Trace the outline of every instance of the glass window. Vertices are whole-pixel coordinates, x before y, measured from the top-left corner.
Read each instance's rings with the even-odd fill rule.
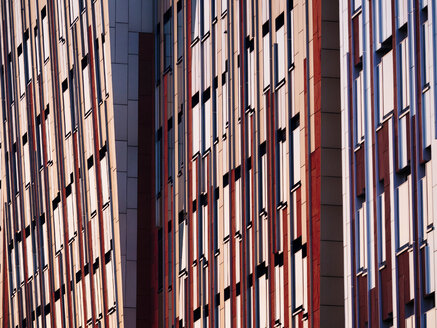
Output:
[[[365,120],[364,111],[364,98],[363,75],[362,70],[357,77],[354,82],[354,124],[355,134],[354,132],[355,140],[355,144],[360,144],[364,139],[364,132],[365,134],[364,125],[364,118]]]
[[[410,219],[411,215],[410,210],[410,198],[411,180],[409,175],[408,178],[401,184],[399,186],[396,193],[397,199],[397,213],[398,237],[398,241],[397,245],[398,249],[405,247],[403,246],[409,245],[410,239]]]
[[[182,0],[177,1],[177,55],[178,59],[182,57],[183,56],[184,48],[184,22],[183,11]]]
[[[275,57],[276,69],[275,75],[276,79],[276,86],[282,83],[285,79],[285,51],[286,53],[285,44],[285,36],[284,17],[284,13],[282,13],[275,19],[276,31]]]
[[[172,8],[171,6],[164,15],[164,70],[168,70],[171,66],[172,52],[172,42],[171,38],[172,32]]]
[[[357,239],[359,244],[358,251],[358,267],[357,265],[358,272],[366,270],[367,266],[367,228],[366,207],[366,203],[364,200],[361,206],[357,211],[356,216],[357,235]]]
[[[381,265],[385,263],[386,259],[386,231],[385,227],[386,223],[385,214],[385,195],[386,194],[382,193],[378,196],[377,201],[377,205],[378,239],[378,250],[379,264]]]
[[[406,38],[399,44],[400,67],[401,75],[400,82],[401,86],[400,90],[401,94],[400,100],[401,110],[406,110],[409,106],[410,93],[409,82],[409,51],[408,38]]]
[[[44,6],[41,12],[42,24],[43,44],[44,57],[44,61],[47,61],[49,57],[50,53],[50,48],[49,39],[50,41],[48,25],[48,20],[46,12],[46,6]]]
[[[263,86],[264,90],[270,86],[270,45],[269,26],[269,22],[266,22],[263,26],[263,56]]]

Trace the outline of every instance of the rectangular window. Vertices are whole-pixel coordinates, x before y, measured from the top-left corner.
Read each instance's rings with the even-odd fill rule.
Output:
[[[230,234],[229,220],[230,202],[230,198],[229,177],[229,173],[226,173],[223,177],[223,230],[223,237],[225,241],[229,236]]]
[[[377,40],[379,43],[378,47],[392,35],[392,22],[391,3],[390,1],[382,0],[377,0],[375,5],[376,15],[376,24]]]
[[[390,51],[382,58],[380,63],[377,67],[378,98],[378,102],[379,120],[381,122],[393,111],[394,107],[394,94],[393,55],[392,51]]]
[[[203,0],[203,16],[202,37],[206,37],[210,30],[210,4],[211,0]]]
[[[304,272],[303,254],[302,240],[300,236],[299,238],[293,241],[293,247],[296,243],[296,247],[294,247],[294,271],[295,269],[294,275],[295,297],[295,312],[303,308],[304,298]]]
[[[397,0],[398,18],[398,28],[400,28],[406,24],[408,20],[408,0]]]
[[[358,272],[366,270],[367,266],[367,228],[366,207],[366,203],[364,200],[362,204],[358,210],[356,215],[357,235],[359,243],[359,247],[358,252],[359,252],[358,263]]]
[[[184,0],[179,0],[177,3],[177,55],[178,59],[182,57],[183,56],[184,48],[184,19],[182,1]]]
[[[26,90],[26,81],[25,76],[24,61],[23,48],[21,44],[20,44],[17,49],[18,60],[19,64],[19,76],[20,92],[20,96],[23,96]]]
[[[28,274],[28,278],[29,278],[33,275],[34,269],[33,255],[32,238],[30,231],[31,227],[29,226],[27,226],[25,230],[26,240],[26,246],[27,262]]]
[[[199,99],[199,93],[196,93],[192,98],[192,130],[193,134],[192,135],[192,151],[193,157],[197,156],[200,151],[201,139],[201,133],[200,135],[201,127],[201,123]]]
[[[200,0],[192,0],[191,3],[191,42],[197,41],[195,40],[199,38],[200,20]]]
[[[284,17],[284,13],[282,13],[275,19],[276,33],[275,56],[275,68],[276,86],[282,83],[285,79],[285,51],[286,53],[285,44],[285,34]]]
[[[377,205],[378,239],[378,249],[379,265],[381,265],[385,264],[386,258],[386,244],[385,213],[385,195],[386,194],[382,193],[378,196],[377,201]]]
[[[255,67],[256,61],[255,62],[254,42],[254,38],[251,38],[247,44],[247,61],[248,59],[247,68],[248,72],[246,78],[246,82],[248,87],[247,96],[247,106],[246,110],[250,110],[255,108],[255,104],[256,100],[255,95],[255,88],[256,82],[254,77],[256,71]]]
[[[202,134],[203,146],[203,153],[205,153],[209,151],[211,146],[211,105],[210,92],[211,88],[209,86],[208,89],[203,92],[202,101],[204,102],[203,107],[202,124],[203,136]]]
[[[263,37],[263,88],[266,89],[270,86],[270,41],[269,26],[269,22],[266,22],[262,27]]]
[[[268,0],[262,0],[262,10],[261,8],[262,14],[262,24],[264,24],[269,20],[270,16],[270,7],[269,9],[270,1]]]
[[[47,226],[44,213],[40,217],[40,221],[42,233],[42,242],[43,246],[42,259],[42,264],[43,270],[48,264],[48,247],[49,247]]]
[[[90,88],[91,88],[90,82],[89,69],[88,60],[88,56],[84,56],[82,60],[82,72],[83,86],[84,92],[83,90],[84,98],[84,112],[85,114],[92,109],[91,96],[91,92]]]
[[[112,225],[112,219],[111,208],[108,206],[103,209],[103,226],[104,232],[103,230],[104,236],[103,234],[104,242],[104,251],[106,255],[107,253],[113,249],[112,246],[112,230],[113,232]]]
[[[57,1],[58,17],[58,26],[59,40],[63,42],[65,42],[65,25],[66,27],[65,20],[65,5],[63,0],[59,0]]]
[[[289,0],[288,10],[288,27],[287,31],[288,51],[288,67],[290,68],[294,66],[294,43],[293,39],[294,35],[294,18],[293,1]]]
[[[51,133],[51,122],[49,109],[49,105],[48,104],[45,110],[45,134],[46,140],[45,140],[47,159],[47,164],[52,164],[52,152]]]
[[[432,230],[433,224],[433,204],[436,202],[433,202],[433,195],[431,178],[430,174],[431,168],[429,161],[426,165],[426,175],[419,181],[418,192],[418,201],[419,223],[419,239],[422,241],[428,238],[427,237],[428,231]]]
[[[70,7],[70,24],[72,24],[75,22],[79,15],[79,1],[81,0],[70,0],[69,9]]]
[[[192,61],[191,65],[192,69],[191,74],[191,80],[192,86],[191,88],[192,92],[192,96],[194,96],[200,89],[201,72],[201,68],[200,61],[201,63],[200,43],[196,43],[192,48]]]
[[[301,168],[300,151],[300,120],[299,113],[293,117],[291,121],[292,137],[292,151],[293,159],[292,161],[293,165],[292,170],[293,177],[292,181],[294,187],[299,183],[301,178],[300,175]]]
[[[41,12],[42,24],[43,44],[44,57],[44,61],[47,61],[49,57],[50,51],[50,46],[49,41],[50,39],[49,34],[48,23],[48,19],[46,13],[46,6],[44,6]]]
[[[266,213],[267,207],[267,162],[266,147],[266,143],[265,141],[259,146],[260,168],[260,202],[261,200],[260,209],[260,213],[261,215],[265,213]]]
[[[25,61],[25,65],[26,83],[28,83],[32,78],[33,71],[32,58],[31,46],[30,42],[29,31],[27,30],[24,35],[24,43],[25,47],[24,51]]]
[[[30,155],[29,148],[28,135],[29,134],[25,133],[22,138],[24,155],[24,164],[25,181],[25,185],[26,189],[29,186],[30,182],[31,168]]]
[[[96,214],[97,206],[97,194],[96,177],[94,163],[93,157],[92,155],[88,158],[87,163],[88,170],[89,186],[89,193],[90,205],[89,205],[91,216],[93,216]]]
[[[229,0],[221,0],[221,9],[222,15],[227,12],[227,1]]]
[[[64,130],[65,136],[69,136],[71,133],[71,117],[70,98],[70,94],[68,88],[68,83],[67,79],[65,79],[62,84],[63,105],[64,109],[63,114],[64,112]]]
[[[108,204],[110,200],[110,196],[109,173],[110,172],[109,168],[108,157],[107,148],[106,144],[105,144],[100,151],[100,169],[101,173],[102,195],[102,206],[104,207]]]
[[[410,241],[410,218],[412,217],[410,211],[410,198],[411,180],[409,176],[403,183],[399,185],[396,192],[397,210],[397,217],[398,233],[397,248],[400,249],[408,245]]]
[[[353,43],[354,61],[354,65],[358,65],[362,63],[363,50],[363,46],[362,21],[362,12],[357,13],[352,19],[353,33]]]
[[[401,86],[400,91],[401,89],[401,99],[400,97],[401,105],[401,111],[406,110],[409,106],[409,96],[410,91],[409,84],[409,51],[408,36],[400,43],[399,47],[400,65],[401,77],[400,82]]]
[[[35,42],[35,52],[36,58],[35,56],[36,64],[37,75],[39,75],[41,71],[40,66],[40,52],[39,47],[40,49],[39,40],[39,36],[38,29],[36,26],[34,30]],[[33,68],[31,67],[33,66],[29,66],[29,69]]]
[[[421,33],[421,56],[422,54],[421,62],[422,70],[421,68],[422,84],[422,129],[423,143],[422,141],[423,148],[429,147],[431,145],[431,141],[433,137],[434,123],[431,117],[432,108],[433,110],[431,91],[431,75],[433,71],[432,62],[432,55],[433,53],[431,49],[432,41],[432,35],[429,21],[427,20],[422,24]]]
[[[77,232],[77,220],[76,201],[75,188],[74,183],[70,183],[66,188],[66,193],[67,211],[68,229],[69,241],[70,241],[76,236]]]
[[[164,15],[164,70],[167,70],[171,67],[172,53],[172,8],[171,6],[166,12]]]
[[[365,118],[364,109],[364,97],[363,74],[362,70],[357,77],[354,82],[354,128],[355,144],[360,144],[364,140],[365,128],[364,122]]]
[[[63,247],[63,243],[64,227],[63,223],[62,206],[59,193],[58,192],[58,196],[53,200],[53,208],[54,226],[55,248],[56,253],[60,252]]]
[[[179,113],[178,114],[178,169],[181,173],[184,163],[184,150],[185,138],[184,129],[185,125],[184,122],[183,109],[183,105],[181,105],[181,109]]]
[[[359,10],[357,9],[361,8],[362,2],[362,0],[353,0],[354,7],[353,5],[353,7],[354,11]]]
[[[408,140],[407,136],[408,130],[408,126],[409,114],[407,113],[408,114],[402,116],[398,121],[398,153],[399,169],[402,169],[406,167],[408,163],[408,153],[407,155],[408,147]]]

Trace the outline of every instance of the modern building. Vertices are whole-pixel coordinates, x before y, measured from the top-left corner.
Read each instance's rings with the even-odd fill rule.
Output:
[[[155,218],[143,204],[154,204],[154,194],[145,187],[150,185],[141,180],[147,173],[147,154],[154,154],[153,137],[141,124],[148,120],[147,111],[153,114],[154,88],[154,1],[54,0],[21,1],[17,0],[0,0],[0,117],[0,188],[1,197],[0,216],[0,327],[134,327],[147,319],[149,283],[141,278],[148,269],[148,256],[137,241],[147,236],[143,222]]]
[[[437,163],[434,155],[437,150],[436,131],[436,63],[437,7],[435,1],[424,0],[370,1],[340,1],[341,90],[343,186],[345,289],[345,318],[347,327],[436,327],[435,289],[436,279],[436,233],[434,222],[437,212]]]
[[[342,200],[339,21],[339,2],[326,0],[231,1],[165,0],[157,6],[155,33],[155,108],[144,128],[154,131],[155,163],[143,162],[146,168],[155,168],[154,191],[156,201],[150,209],[157,218],[147,224],[156,236],[140,240],[146,246],[142,251],[158,254],[150,267],[159,274],[149,281],[151,287],[158,286],[157,298],[152,290],[149,295],[158,307],[150,327],[344,327]],[[151,174],[140,170],[144,180]]]

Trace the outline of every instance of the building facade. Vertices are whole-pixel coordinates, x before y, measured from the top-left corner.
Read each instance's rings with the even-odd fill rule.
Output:
[[[138,186],[139,176],[138,161],[146,155],[139,145],[150,146],[154,154],[153,144],[147,144],[148,134],[139,127],[140,112],[153,111],[153,53],[154,1],[52,0],[22,1],[1,0],[0,5],[0,85],[1,89],[0,166],[1,177],[0,236],[0,327],[7,327],[133,327],[149,315],[146,294],[150,286],[137,279],[147,268],[147,259],[143,259],[138,267],[137,236],[145,230],[141,222],[155,219],[141,205],[147,203],[147,191]],[[146,219],[138,221],[139,212]]]
[[[237,1],[163,0],[157,7],[155,31],[155,112],[148,126],[154,131],[155,159],[154,189],[156,221],[148,223],[156,236],[142,242],[157,255],[151,267],[159,273],[149,284],[158,287],[158,310],[149,325],[156,327],[343,327],[344,323],[341,169],[341,135],[338,2],[325,0]]]
[[[436,46],[436,27],[437,7],[435,1],[420,0],[373,1],[345,0],[340,2],[341,91],[344,235],[345,291],[345,318],[347,327],[436,327],[435,290],[436,279],[435,266],[436,253],[434,220],[437,212],[437,165],[433,155],[436,150]]]

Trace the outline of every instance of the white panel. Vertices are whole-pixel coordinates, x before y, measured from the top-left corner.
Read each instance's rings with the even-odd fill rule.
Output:
[[[408,38],[407,38],[401,42],[400,47],[400,54],[401,76],[401,108],[402,110],[406,109],[409,105],[409,67]]]
[[[407,115],[406,115],[399,119],[398,129],[399,137],[398,135],[399,141],[399,152],[398,156],[399,160],[399,168],[401,169],[407,166],[407,141],[408,143],[407,136]]]
[[[25,72],[24,65],[24,56],[22,46],[21,44],[19,47],[20,52],[18,53],[19,71],[19,75],[20,91],[20,95],[23,96],[26,90]]]
[[[203,35],[207,34],[209,32],[210,26],[210,1],[212,0],[204,0],[203,3]]]
[[[105,206],[110,200],[110,192],[109,177],[108,160],[108,156],[106,152],[103,156],[100,161],[101,178],[102,188],[102,205]]]
[[[78,17],[79,13],[79,0],[70,0],[70,21],[71,25]]]
[[[299,182],[300,180],[300,171],[301,167],[300,154],[300,130],[298,126],[292,133],[293,143],[293,183],[295,184]]]
[[[64,121],[65,135],[67,135],[72,132],[71,131],[71,114],[70,99],[70,95],[68,87],[66,87],[63,91],[63,95],[64,115]],[[63,83],[63,88],[65,87]]]
[[[89,71],[89,65],[87,65],[83,68],[82,73],[83,80],[84,96],[84,112],[86,113],[92,108],[91,99],[91,92],[90,88],[91,88],[90,82]]]
[[[97,195],[96,182],[95,169],[95,165],[92,165],[88,170],[89,183],[89,187],[90,207],[90,214],[92,215],[96,212],[97,208]]]
[[[54,209],[53,211],[54,219],[54,225],[55,231],[54,229],[55,239],[55,251],[58,252],[62,249],[63,245],[64,226],[63,225],[62,204],[58,203]]]
[[[192,139],[192,145],[193,149],[192,150],[193,156],[194,156],[200,152],[201,137],[200,134],[201,130],[200,129],[200,108],[199,104],[198,104],[193,107],[192,112],[193,113],[192,118],[192,132],[193,130]]]
[[[302,250],[298,250],[300,251],[296,252],[294,257],[295,263],[295,287],[294,285],[295,291],[295,305],[296,309],[303,305],[303,292],[304,288],[303,281],[303,273],[302,268],[303,270],[302,255]]]
[[[48,60],[50,53],[49,34],[48,23],[48,19],[46,14],[42,19],[43,39],[43,45],[44,57],[44,61]]]
[[[398,187],[397,193],[398,199],[397,198],[398,204],[398,227],[399,233],[398,246],[399,248],[409,243],[410,239],[410,208],[409,185],[409,180],[407,180]]]
[[[278,62],[277,64],[278,70],[278,74],[277,81],[278,83],[285,79],[285,51],[286,53],[285,44],[285,26],[283,25],[280,29],[276,31],[277,47],[277,52],[278,57],[277,58]]]
[[[205,133],[204,140],[204,151],[207,151],[211,146],[211,137],[212,139],[211,132],[211,100],[210,98],[205,102],[204,107],[204,114],[205,116],[203,122],[204,120],[204,129]]]
[[[264,89],[268,87],[270,84],[270,56],[269,33],[263,37],[263,70],[263,81],[264,81],[263,85]]]

